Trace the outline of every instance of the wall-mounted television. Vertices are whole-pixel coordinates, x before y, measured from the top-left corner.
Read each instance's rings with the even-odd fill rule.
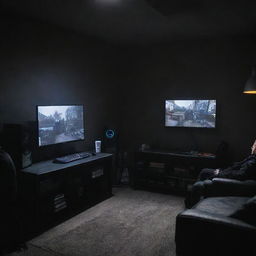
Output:
[[[165,100],[165,127],[189,127],[210,128],[215,128],[216,122],[216,100]]]
[[[84,140],[85,136],[84,121],[84,109],[83,105],[52,105],[50,106],[37,106],[38,135],[38,145],[43,146],[61,143],[75,141],[80,140]]]

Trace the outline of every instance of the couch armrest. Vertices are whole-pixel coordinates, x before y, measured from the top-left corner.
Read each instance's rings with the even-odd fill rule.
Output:
[[[255,245],[256,227],[234,218],[219,215],[211,213],[208,213],[195,209],[186,210],[179,214],[176,219],[176,227],[175,238],[177,255],[205,255],[209,256],[224,255],[255,255],[256,250]]]
[[[206,197],[213,196],[252,196],[256,194],[256,181],[252,180],[248,180],[242,181],[232,179],[220,178],[213,178],[211,182],[207,181],[204,186],[204,194]]]
[[[223,225],[228,227],[231,229],[241,230],[255,232],[255,236],[256,234],[256,227],[247,223],[243,221],[232,217],[222,216],[221,215],[204,212],[196,209],[188,209],[177,215],[177,222],[180,218],[184,219],[184,218],[189,220],[193,222],[202,222],[210,224],[219,225]]]

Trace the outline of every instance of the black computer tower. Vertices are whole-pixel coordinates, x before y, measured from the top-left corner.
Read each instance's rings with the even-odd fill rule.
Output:
[[[30,124],[4,124],[3,129],[3,141],[2,146],[5,151],[9,153],[15,164],[17,170],[19,170],[27,167],[31,165],[32,163],[33,138],[34,132]]]

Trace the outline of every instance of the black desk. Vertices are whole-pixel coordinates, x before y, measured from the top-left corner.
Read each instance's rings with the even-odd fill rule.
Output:
[[[97,155],[64,164],[60,163],[55,163],[51,160],[37,163],[21,171],[21,181],[22,201],[25,210],[24,215],[24,222],[29,235],[33,234],[37,234],[46,229],[54,225],[111,196],[112,194],[111,174],[112,164],[112,154],[102,153],[97,154]]]
[[[217,163],[215,154],[205,153],[181,152],[146,151],[140,151],[135,153],[135,158],[134,167],[132,171],[132,183],[135,188],[154,188],[163,190],[177,192],[185,194],[188,186],[194,183],[198,175],[202,168],[216,168]]]

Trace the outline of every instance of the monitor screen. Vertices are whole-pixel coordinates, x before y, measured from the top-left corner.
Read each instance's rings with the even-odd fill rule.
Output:
[[[82,140],[85,138],[84,123],[84,110],[83,105],[56,105],[54,106],[37,106],[38,131],[38,140],[39,146],[43,146],[61,143],[73,141]]]
[[[165,126],[170,127],[189,127],[210,128],[215,128],[216,112],[216,100],[165,100]]]

